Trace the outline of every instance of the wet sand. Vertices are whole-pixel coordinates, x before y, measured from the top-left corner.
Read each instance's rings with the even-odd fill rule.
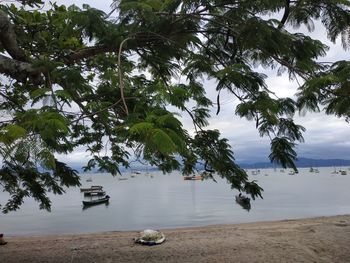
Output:
[[[108,232],[91,234],[38,236],[27,236],[5,237],[8,244],[0,247],[0,262],[6,263],[31,262],[79,262],[83,263],[96,262],[232,262],[318,262],[350,262],[350,215],[342,216],[324,217],[307,219],[228,225],[209,226],[205,227],[162,230],[167,239],[165,243],[151,247],[134,244],[133,238],[138,236],[138,232],[134,231],[128,232]]]

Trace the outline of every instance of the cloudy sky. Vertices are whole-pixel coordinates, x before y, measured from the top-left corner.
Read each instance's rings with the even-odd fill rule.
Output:
[[[303,125],[307,130],[304,135],[305,143],[298,145],[297,151],[300,157],[329,159],[337,158],[350,159],[350,141],[349,137],[350,125],[343,120],[332,116],[327,116],[322,113],[306,113],[305,116],[296,116],[295,118],[297,123]],[[269,140],[266,138],[260,138],[256,130],[254,122],[249,122],[234,115],[235,102],[232,96],[227,94],[223,100],[220,114],[216,117],[215,113],[216,109],[213,109],[213,115],[210,121],[210,128],[219,129],[225,138],[230,139],[237,161],[250,163],[258,161],[266,161],[269,154]],[[289,80],[287,75],[277,76],[276,72],[257,69],[268,76],[267,83],[270,89],[276,93],[279,97],[289,97],[294,95],[298,84]],[[327,39],[325,31],[316,23],[316,30],[310,34],[312,37],[320,40],[331,47],[326,57],[322,58],[323,61],[350,60],[350,53],[342,49],[339,40],[335,45]],[[69,0],[61,0],[56,3],[63,4],[74,4],[81,6],[83,2],[93,7],[101,9],[108,13],[110,10],[110,5],[111,1],[81,0],[67,1]],[[83,159],[87,159],[87,155],[82,148],[68,157],[70,161],[78,162]],[[205,85],[209,97],[215,101],[216,96],[214,83],[207,81]],[[183,121],[186,127],[192,132],[192,125],[188,117],[184,116]],[[303,33],[307,33],[307,30],[300,29]]]

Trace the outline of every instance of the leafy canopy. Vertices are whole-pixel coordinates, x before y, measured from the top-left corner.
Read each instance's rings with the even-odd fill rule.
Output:
[[[130,159],[135,156],[166,172],[179,169],[184,174],[194,173],[198,162],[203,163],[205,178],[212,178],[216,175],[226,179],[232,187],[250,194],[252,198],[260,196],[262,190],[254,181],[250,182],[246,173],[235,162],[234,155],[228,140],[221,138],[219,130],[208,130],[208,119],[214,104],[206,95],[203,83],[206,78],[215,80],[217,94],[217,114],[220,114],[220,91],[228,91],[238,102],[233,112],[240,117],[253,121],[260,135],[271,138],[271,161],[296,169],[294,162],[296,158],[295,146],[303,140],[303,127],[294,123],[293,115],[302,108],[316,110],[325,109],[326,113],[350,119],[349,61],[339,61],[330,64],[320,63],[318,59],[326,54],[328,47],[320,41],[303,34],[290,32],[289,28],[305,25],[311,32],[317,19],[324,27],[331,42],[340,37],[346,50],[350,43],[350,1],[340,0],[247,0],[243,1],[203,0],[190,1],[186,0],[122,0],[113,2],[110,15],[86,5],[82,7],[51,4],[49,8],[42,9],[42,0],[23,0],[14,5],[3,0],[0,6],[0,108],[2,114],[0,125],[0,152],[2,159],[0,183],[11,197],[2,207],[3,212],[18,209],[25,197],[31,196],[39,202],[41,208],[50,209],[50,201],[47,197],[48,190],[61,195],[66,187],[79,185],[79,178],[75,170],[56,159],[57,154],[69,154],[79,147],[85,147],[92,157],[85,166],[86,170],[97,167],[114,175],[120,172],[120,167],[129,167]],[[257,66],[276,70],[278,74],[287,73],[291,79],[302,78],[297,100],[275,97],[265,82],[267,76],[258,72]],[[193,122],[194,135],[184,128],[178,116],[169,109],[175,109],[182,114],[189,115]],[[173,81],[181,76],[186,78],[184,82]]]

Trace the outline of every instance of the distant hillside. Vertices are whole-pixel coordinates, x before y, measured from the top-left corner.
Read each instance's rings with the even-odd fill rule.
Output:
[[[350,166],[350,160],[340,159],[319,159],[303,158],[299,158],[296,162],[296,166],[301,168],[304,167],[326,167],[337,166],[335,167],[344,166]],[[250,164],[246,163],[242,163],[239,165],[243,168],[267,168],[280,167],[268,162],[259,162],[257,163],[252,163]]]
[[[317,159],[303,158],[299,158],[296,163],[296,166],[301,168],[304,167],[329,167],[336,166],[334,167],[345,166],[350,166],[350,160],[340,159]],[[254,168],[269,168],[280,167],[280,166],[273,164],[269,162],[259,162],[255,163],[238,163],[240,167],[245,169]],[[142,171],[146,171],[146,168],[149,172],[159,170],[155,167],[148,167],[148,169],[142,165],[135,165],[130,169],[128,169],[129,172],[138,170]],[[79,172],[84,173],[80,165],[76,164],[71,167]],[[197,164],[196,168],[200,170],[204,169],[203,165]],[[126,168],[120,167],[121,172],[125,172]],[[95,174],[99,170],[95,169],[90,172]]]

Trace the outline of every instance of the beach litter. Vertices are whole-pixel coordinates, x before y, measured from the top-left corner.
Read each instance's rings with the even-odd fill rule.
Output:
[[[161,244],[166,240],[165,235],[159,231],[148,229],[141,232],[139,237],[134,239],[135,243],[151,246]]]

